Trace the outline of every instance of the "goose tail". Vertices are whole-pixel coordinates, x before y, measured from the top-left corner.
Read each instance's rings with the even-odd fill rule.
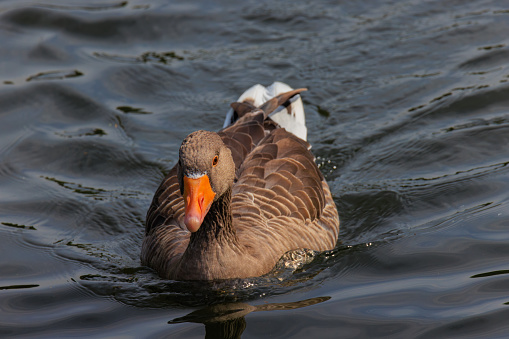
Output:
[[[307,140],[307,129],[305,121],[305,115],[301,96],[297,94],[288,100],[289,104],[284,104],[276,108],[269,116],[273,120],[288,131],[292,133],[303,140]],[[258,108],[271,99],[282,93],[288,92],[294,90],[288,85],[281,82],[275,82],[268,87],[258,84],[253,86],[247,90],[238,98],[237,102],[245,102]],[[227,112],[223,128],[235,123],[235,116],[232,108]]]

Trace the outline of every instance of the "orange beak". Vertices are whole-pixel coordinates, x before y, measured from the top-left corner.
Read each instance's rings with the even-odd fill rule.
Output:
[[[191,179],[184,175],[184,194],[183,194],[185,205],[185,217],[184,222],[190,232],[196,232],[202,224],[205,216],[208,212],[215,196],[215,194],[212,189],[207,175],[204,175],[197,179]]]

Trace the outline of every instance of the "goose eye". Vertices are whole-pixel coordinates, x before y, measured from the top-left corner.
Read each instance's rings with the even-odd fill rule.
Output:
[[[213,158],[212,165],[214,167],[217,165],[218,161],[218,157],[217,155]]]

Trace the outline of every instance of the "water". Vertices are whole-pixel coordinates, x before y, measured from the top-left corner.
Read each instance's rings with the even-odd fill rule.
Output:
[[[0,157],[0,337],[193,337],[216,336],[319,338],[505,337],[508,330],[509,304],[509,202],[509,68],[509,6],[499,1],[362,1],[352,2],[314,1],[170,1],[7,1],[0,3]],[[269,276],[218,284],[165,281],[139,263],[145,214],[156,187],[175,161],[179,143],[189,132],[200,129],[218,130],[231,101],[255,83],[270,84],[275,80],[310,89],[304,95],[309,139],[335,198],[342,222],[337,248],[294,270],[283,268]]]

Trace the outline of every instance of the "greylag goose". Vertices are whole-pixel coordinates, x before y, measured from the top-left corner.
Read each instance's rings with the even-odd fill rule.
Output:
[[[254,277],[268,273],[286,252],[301,249],[323,251],[335,248],[339,230],[339,219],[337,210],[327,183],[316,164],[307,142],[303,108],[299,93],[306,89],[293,90],[288,85],[277,82],[267,88],[257,85],[246,91],[232,107],[227,116],[224,127],[220,132],[196,131],[187,136],[181,144],[178,162],[170,171],[157,190],[147,214],[141,257],[142,264],[154,268],[162,278],[178,280],[209,280]]]

